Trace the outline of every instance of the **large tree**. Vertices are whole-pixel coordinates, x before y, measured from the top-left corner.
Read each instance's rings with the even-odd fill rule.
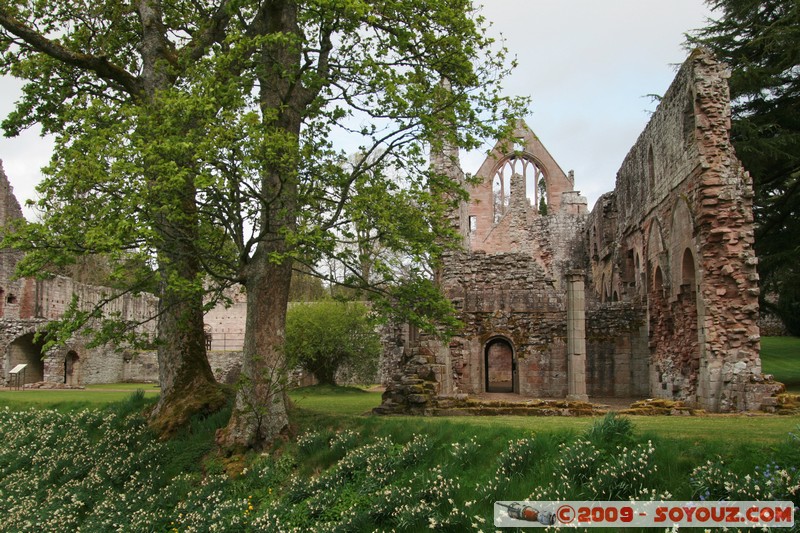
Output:
[[[497,81],[507,72],[503,54],[484,33],[483,22],[470,1],[283,1],[260,2],[252,17],[234,17],[242,25],[200,69],[190,92],[197,98],[225,103],[204,106],[226,110],[208,117],[204,144],[195,154],[205,173],[198,197],[202,216],[227,232],[236,249],[232,262],[210,265],[222,281],[228,272],[247,289],[247,316],[242,377],[231,420],[217,438],[223,447],[256,447],[268,442],[287,425],[284,395],[286,357],[283,351],[286,313],[292,262],[302,262],[319,276],[331,274],[316,267],[331,258],[353,275],[337,280],[378,295],[418,320],[447,307],[419,268],[430,255],[436,255],[452,233],[446,214],[463,192],[459,178],[430,168],[429,150],[453,152],[452,147],[477,147],[483,138],[505,132],[520,109],[513,101],[500,96]],[[378,243],[392,259],[402,254],[408,280],[397,284],[399,270],[379,258],[372,259],[369,277],[362,274],[365,247]],[[361,155],[349,164],[347,154],[356,150]]]
[[[754,208],[756,224],[756,249],[760,262],[762,306],[778,315],[793,334],[800,335],[800,193],[800,4],[795,0],[711,0],[707,2],[716,16],[707,26],[689,37],[690,43],[706,45],[732,68],[730,86],[732,101],[732,140],[738,156],[753,177],[755,189]]]
[[[88,2],[55,0],[0,2],[0,72],[28,80],[15,111],[2,122],[6,135],[12,135],[37,122],[45,133],[56,134],[55,153],[41,188],[44,224],[25,227],[14,243],[30,253],[19,269],[21,275],[40,275],[75,260],[80,254],[104,254],[121,267],[133,252],[157,263],[160,303],[158,319],[160,399],[152,416],[157,427],[168,432],[195,412],[217,409],[225,399],[215,382],[206,357],[203,331],[202,266],[194,245],[200,240],[201,226],[194,203],[195,171],[180,143],[194,131],[191,117],[170,115],[174,99],[169,95],[185,80],[185,72],[219,41],[229,20],[231,1],[194,3],[151,0]],[[129,289],[136,292],[152,285],[143,270]],[[82,311],[71,315],[76,326],[93,313]]]
[[[429,167],[429,151],[454,155],[453,147],[476,148],[484,137],[496,137],[509,130],[511,116],[522,112],[515,102],[500,96],[497,82],[508,71],[502,49],[495,49],[473,5],[469,0],[309,0],[248,0],[218,6],[202,14],[203,2],[174,2],[175,14],[162,18],[162,29],[175,40],[157,64],[168,70],[170,80],[145,109],[104,100],[101,112],[94,112],[93,86],[85,87],[90,112],[77,105],[74,117],[49,129],[74,138],[63,147],[76,147],[60,175],[115,176],[90,190],[106,199],[109,217],[95,226],[101,228],[115,220],[142,221],[136,232],[122,223],[118,233],[178,237],[192,248],[174,251],[165,264],[182,260],[196,267],[197,276],[170,276],[165,280],[183,290],[196,291],[200,271],[214,287],[238,282],[246,288],[247,310],[242,376],[231,420],[217,438],[224,447],[258,447],[268,442],[286,427],[284,330],[292,267],[298,261],[312,271],[328,257],[355,273],[362,271],[365,247],[375,242],[393,258],[402,257],[404,283],[396,283],[400,270],[379,258],[371,259],[369,279],[355,275],[341,281],[380,296],[396,309],[407,308],[412,319],[421,320],[448,308],[420,269],[425,260],[439,253],[452,233],[446,214],[464,194],[458,177]],[[192,28],[204,28],[209,17],[213,28],[201,53],[176,54],[193,43]],[[129,37],[134,43],[118,60],[134,58],[147,47],[140,36],[143,25],[136,23]],[[62,116],[32,100],[30,120]],[[69,203],[56,184],[49,188],[60,210]],[[184,223],[182,229],[162,231],[162,217]],[[113,143],[98,143],[86,130],[103,132]],[[119,195],[128,216],[114,218]],[[343,164],[354,150],[363,155],[354,165]],[[155,0],[139,0],[143,8],[160,4]],[[162,208],[154,210],[141,202],[150,200]],[[61,224],[80,216],[75,209]],[[152,245],[161,258],[165,249]],[[109,60],[98,52],[102,65]]]

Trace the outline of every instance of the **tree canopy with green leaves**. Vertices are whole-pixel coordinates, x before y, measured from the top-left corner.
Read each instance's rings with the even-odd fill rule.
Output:
[[[194,130],[191,118],[173,114],[172,92],[179,90],[194,64],[218,43],[229,20],[231,2],[204,5],[184,2],[77,2],[25,0],[0,2],[0,72],[26,80],[23,96],[2,126],[8,136],[39,123],[44,133],[56,134],[55,152],[40,189],[44,223],[25,226],[11,243],[30,252],[19,266],[19,274],[42,276],[76,262],[81,255],[100,255],[109,261],[112,279],[130,279],[124,292],[139,292],[159,285],[160,307],[158,311],[159,378],[162,392],[152,420],[166,433],[196,412],[214,410],[226,402],[217,386],[206,357],[203,330],[202,265],[194,244],[200,241],[201,224],[194,203],[196,173],[183,148]],[[65,320],[77,327],[99,313],[76,306]],[[130,277],[130,261],[150,266]]]
[[[16,112],[4,123],[9,134],[35,122],[57,135],[56,153],[41,191],[44,223],[29,234],[30,264],[62,263],[87,250],[109,253],[125,248],[156,259],[162,285],[163,316],[175,304],[167,295],[192,295],[181,300],[193,320],[181,320],[179,341],[204,355],[194,336],[202,339],[201,290],[238,283],[246,287],[247,311],[242,376],[231,420],[218,442],[225,447],[258,447],[269,441],[287,426],[284,393],[286,363],[283,348],[286,311],[293,263],[299,262],[324,277],[317,266],[332,258],[351,273],[343,282],[369,292],[421,322],[447,307],[421,266],[451,243],[447,212],[464,193],[459,179],[429,165],[429,153],[478,147],[483,139],[506,136],[522,103],[502,96],[498,83],[508,71],[504,51],[485,35],[485,23],[470,0],[267,0],[180,2],[137,0],[132,5],[111,1],[64,6],[57,0],[29,1],[0,8],[3,71],[30,80]],[[369,280],[361,276],[365,248],[375,244],[387,252],[383,257],[402,257],[402,270],[376,257],[371,259]],[[159,361],[171,373],[181,368],[181,358]],[[344,164],[353,151],[364,155],[352,164]],[[163,317],[159,334],[170,335]]]
[[[732,104],[732,140],[738,156],[754,179],[754,210],[756,225],[756,250],[758,255],[762,306],[778,315],[793,334],[800,335],[800,198],[800,4],[795,0],[711,0],[707,2],[717,16],[704,28],[689,36],[690,43],[704,45],[729,64],[732,70],[730,81]]]

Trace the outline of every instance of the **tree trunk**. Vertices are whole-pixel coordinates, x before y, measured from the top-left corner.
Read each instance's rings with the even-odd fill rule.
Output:
[[[225,394],[215,379],[207,357],[203,317],[203,289],[191,286],[197,280],[200,270],[195,251],[185,236],[195,235],[194,217],[180,217],[178,222],[168,222],[165,215],[158,225],[164,242],[159,255],[159,265],[162,281],[159,305],[158,342],[159,381],[161,393],[159,401],[151,414],[151,426],[163,436],[169,436],[177,429],[186,424],[194,414],[210,414],[222,408],[226,402]],[[188,283],[189,287],[175,286],[173,276]],[[193,196],[186,196],[184,202],[193,202]],[[193,190],[193,186],[188,182],[184,187]]]
[[[193,244],[198,238],[197,224],[196,191],[191,171],[176,189],[161,184],[170,182],[171,176],[152,175],[148,178],[157,189],[150,208],[155,214],[155,229],[159,236],[157,247],[161,286],[158,325],[158,351],[160,400],[151,414],[151,425],[163,436],[167,436],[186,423],[195,413],[210,413],[222,407],[226,400],[212,373],[207,357],[203,324],[203,292],[192,285],[197,283],[201,269]],[[171,53],[160,0],[138,0],[134,3],[142,25],[141,54],[145,112],[158,110],[160,94],[170,89],[174,82],[169,63]],[[175,161],[180,166],[192,166],[192,161]],[[157,154],[159,139],[154,139]]]
[[[283,348],[285,333],[285,323],[292,269],[292,261],[288,259],[279,264],[271,263],[264,251],[256,253],[248,271],[246,286],[247,296],[247,316],[241,378],[232,415],[227,427],[218,433],[217,441],[220,446],[229,450],[258,449],[269,443],[288,426],[286,407],[287,368]]]
[[[285,323],[292,273],[292,258],[285,254],[290,251],[285,237],[296,229],[298,193],[299,142],[303,107],[311,102],[298,80],[300,75],[302,34],[297,23],[297,3],[292,0],[266,0],[255,27],[257,34],[290,36],[267,44],[261,51],[261,67],[259,71],[259,97],[264,131],[274,138],[273,147],[274,153],[263,162],[260,190],[259,241],[255,253],[243,270],[247,295],[247,316],[241,381],[231,419],[225,429],[218,432],[217,443],[228,450],[261,448],[268,444],[288,426],[286,407],[287,365],[284,351]]]

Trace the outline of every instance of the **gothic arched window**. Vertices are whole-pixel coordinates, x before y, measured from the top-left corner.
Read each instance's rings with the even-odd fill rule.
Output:
[[[534,207],[543,214],[546,214],[547,206],[547,191],[545,175],[533,158],[523,153],[516,153],[508,157],[498,165],[492,180],[493,202],[494,214],[493,221],[497,224],[503,216],[507,212],[512,194],[523,194],[527,199],[529,205]],[[522,191],[512,190],[512,176],[517,175],[522,177],[521,183],[523,187]]]

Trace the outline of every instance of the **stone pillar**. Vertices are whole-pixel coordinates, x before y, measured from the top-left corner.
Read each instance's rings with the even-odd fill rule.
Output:
[[[586,341],[584,279],[584,272],[580,270],[572,270],[567,273],[567,340],[568,362],[568,391],[567,400],[574,401],[588,401],[588,396],[586,392]]]

